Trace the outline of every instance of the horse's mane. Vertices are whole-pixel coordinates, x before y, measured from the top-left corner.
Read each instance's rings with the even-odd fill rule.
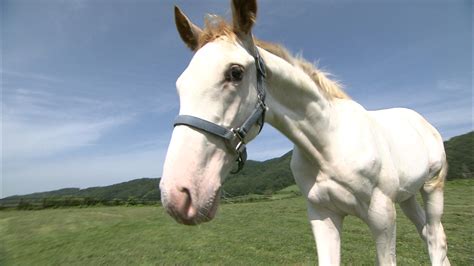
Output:
[[[329,99],[337,98],[342,99],[346,99],[350,97],[343,91],[339,82],[329,79],[330,74],[319,69],[313,64],[309,62],[300,56],[294,56],[285,48],[281,45],[260,40],[255,39],[256,45],[261,48],[281,58],[294,66],[299,68],[304,71],[323,92]],[[198,49],[206,44],[224,36],[235,41],[237,37],[233,30],[232,26],[224,19],[215,15],[211,15],[206,21],[205,26],[199,40]]]

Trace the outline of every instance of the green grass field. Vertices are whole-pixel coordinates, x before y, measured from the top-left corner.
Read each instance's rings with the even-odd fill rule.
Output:
[[[0,211],[0,265],[97,265],[102,264],[121,265],[186,264],[285,264],[309,265],[317,262],[314,242],[306,216],[304,199],[300,197],[271,201],[222,205],[216,220],[196,227],[191,227],[179,225],[166,215],[161,207],[105,207],[54,209],[35,211]],[[444,225],[448,238],[448,254],[453,265],[473,265],[473,200],[474,180],[459,180],[449,182],[446,187]],[[342,259],[344,264],[363,265],[373,265],[375,260],[375,248],[367,226],[355,218],[349,217],[345,219],[342,246]],[[424,246],[413,227],[399,209],[397,221],[397,258],[399,265],[426,265],[430,262]]]

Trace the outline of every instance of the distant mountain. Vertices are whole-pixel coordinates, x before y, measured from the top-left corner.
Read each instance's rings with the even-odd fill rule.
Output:
[[[474,178],[474,131],[473,131],[466,134],[454,137],[444,143],[448,161],[449,165],[448,175],[448,179],[463,178]]]
[[[0,200],[0,205],[10,205],[18,203],[22,199],[25,201],[34,201],[38,202],[47,199],[79,198],[84,201],[91,200],[95,202],[126,201],[133,201],[154,202],[160,200],[160,192],[158,186],[159,182],[159,178],[142,178],[130,181],[103,187],[93,187],[85,189],[73,188],[68,188],[52,191],[19,196],[12,196]],[[252,194],[270,194],[295,183],[290,168],[290,162],[292,153],[291,151],[280,157],[261,162],[249,160],[244,168],[240,173],[229,176],[223,184],[223,196],[228,198],[238,196]],[[447,154],[449,165],[448,179],[463,178],[474,178],[474,132],[455,137],[444,143]]]
[[[100,187],[93,187],[84,189],[74,188],[68,188],[46,192],[27,194],[29,195],[18,195],[0,199],[0,204],[9,205],[14,204],[22,200],[30,202],[38,202],[43,201],[43,199],[62,199],[67,198],[72,199],[77,198],[96,201],[112,201],[116,200],[121,201],[127,201],[133,198],[134,200],[153,201],[160,201],[160,193],[158,187],[159,179],[155,178],[141,178],[108,186]]]

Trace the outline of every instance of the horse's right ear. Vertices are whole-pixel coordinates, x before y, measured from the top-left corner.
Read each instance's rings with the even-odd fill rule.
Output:
[[[231,5],[233,21],[234,32],[240,35],[250,35],[251,30],[255,22],[257,14],[257,5],[256,0],[232,0]]]
[[[175,15],[175,22],[176,26],[181,38],[184,42],[192,51],[196,51],[198,47],[199,42],[199,38],[202,33],[202,31],[198,26],[194,25],[182,11],[181,11],[176,5],[174,9]]]

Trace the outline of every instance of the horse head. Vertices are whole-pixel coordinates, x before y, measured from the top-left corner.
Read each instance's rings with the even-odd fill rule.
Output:
[[[264,74],[263,65],[250,30],[254,24],[257,10],[256,1],[233,0],[231,4],[232,8],[232,24],[228,23],[222,18],[215,16],[209,16],[203,29],[193,24],[179,8],[175,6],[175,20],[178,32],[186,45],[194,52],[194,56],[185,70],[177,80],[176,85],[180,101],[179,115],[172,134],[163,169],[163,174],[160,184],[163,205],[169,214],[181,223],[192,225],[211,220],[215,215],[219,201],[221,184],[234,167],[236,159],[241,167],[246,157],[245,144],[255,138],[262,126],[265,108],[261,85]]]

